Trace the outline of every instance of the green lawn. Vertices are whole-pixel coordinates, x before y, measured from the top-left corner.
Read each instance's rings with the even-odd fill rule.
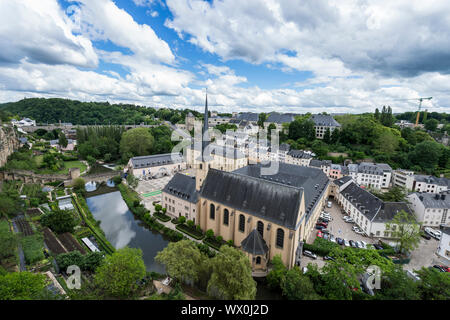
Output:
[[[77,160],[78,161],[65,161],[64,164],[64,168],[60,170],[55,172],[51,172],[51,173],[60,174],[68,174],[69,170],[69,168],[73,168],[77,167],[80,168],[80,172],[82,173],[83,172],[87,169],[87,166],[83,163],[82,162]]]

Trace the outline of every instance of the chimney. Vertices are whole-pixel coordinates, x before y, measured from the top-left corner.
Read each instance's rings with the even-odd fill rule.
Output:
[[[445,200],[446,196],[445,194],[441,194],[441,199],[444,200]]]

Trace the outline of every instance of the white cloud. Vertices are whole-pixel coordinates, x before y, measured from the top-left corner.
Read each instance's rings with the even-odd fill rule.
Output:
[[[31,61],[36,63],[76,65],[82,67],[95,67],[98,63],[98,58],[89,39],[83,36],[73,34],[73,25],[56,2],[52,0],[30,1],[18,0],[16,1],[0,1],[0,63],[16,63],[26,57]]]
[[[168,44],[163,40],[159,38],[150,26],[143,24],[138,24],[129,13],[124,10],[119,8],[110,0],[76,0],[80,5],[74,5],[70,7],[71,17],[74,22],[78,24],[78,27],[81,32],[93,40],[109,40],[118,46],[130,49],[136,57],[147,60],[154,63],[174,63],[175,58]]]

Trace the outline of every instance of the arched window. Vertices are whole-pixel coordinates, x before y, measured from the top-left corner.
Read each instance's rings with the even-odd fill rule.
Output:
[[[257,257],[256,258],[256,264],[261,264],[261,257],[259,256]]]
[[[215,220],[215,208],[214,204],[211,204],[210,207],[210,218],[211,220]]]
[[[229,224],[229,213],[228,209],[224,209],[223,222],[223,224],[228,226]]]
[[[277,231],[276,242],[276,246],[280,248],[283,248],[284,240],[284,230],[283,230],[280,228],[278,228]]]
[[[263,238],[264,228],[264,223],[260,221],[258,221],[257,224],[257,230],[261,235]]]
[[[239,231],[244,232],[245,230],[245,219],[244,215],[241,214],[239,218]]]

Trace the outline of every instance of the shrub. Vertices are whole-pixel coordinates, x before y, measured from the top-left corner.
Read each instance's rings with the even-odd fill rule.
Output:
[[[133,206],[136,207],[138,207],[140,205],[140,201],[138,200],[134,200],[133,202]]]
[[[31,264],[35,263],[44,259],[44,255],[43,250],[44,250],[43,241],[43,236],[39,234],[28,236],[21,239],[22,248],[25,258],[27,264]]]
[[[187,220],[187,221],[186,223],[189,228],[193,229],[195,228],[195,224],[193,220]]]
[[[116,176],[112,178],[112,180],[116,186],[117,185],[119,184],[123,181],[122,180],[121,176]]]
[[[214,235],[214,231],[212,229],[208,229],[205,234],[207,239],[213,239]]]
[[[182,216],[181,215],[178,219],[179,223],[183,223],[182,224],[186,222],[186,217]]]

